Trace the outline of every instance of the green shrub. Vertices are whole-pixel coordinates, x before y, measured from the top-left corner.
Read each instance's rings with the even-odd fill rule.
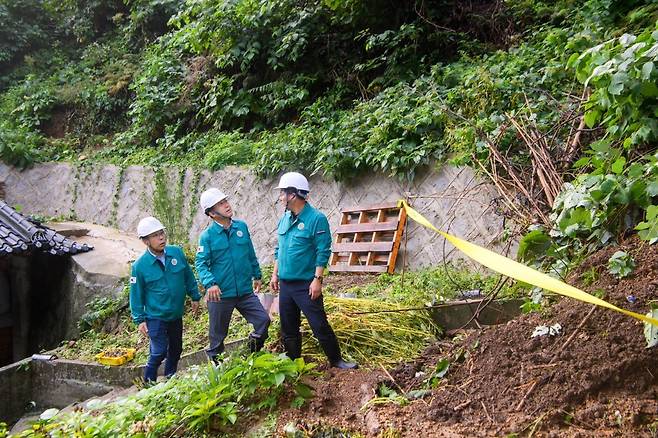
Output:
[[[132,37],[142,41],[150,41],[159,36],[164,34],[169,30],[168,23],[169,19],[179,11],[184,2],[183,0],[124,0],[124,3],[129,6],[130,13],[129,22],[127,26]]]
[[[203,163],[206,168],[213,170],[217,170],[229,165],[233,165],[248,164],[252,162],[254,157],[253,148],[253,143],[244,137],[244,135],[238,132],[227,133],[221,132],[212,132],[206,135],[207,139],[207,145],[203,148],[205,155]]]
[[[53,27],[50,17],[44,7],[44,2],[40,0],[0,0],[0,73],[12,65],[21,55],[48,44],[49,34]]]
[[[126,7],[123,0],[46,0],[61,32],[73,38],[79,43],[87,44],[99,37],[115,28],[114,20],[117,14],[127,13]]]
[[[42,138],[25,126],[13,126],[5,121],[0,121],[0,159],[6,163],[21,168],[29,167],[37,158],[37,149],[42,143]]]
[[[605,126],[604,138],[591,143],[585,154],[574,166],[587,171],[566,185],[555,201],[551,218],[555,225],[551,234],[564,243],[569,240],[583,239],[591,251],[612,241],[618,233],[637,226],[641,230],[640,237],[645,240],[655,241],[656,234],[652,229],[653,216],[646,210],[656,203],[658,192],[658,153],[646,153],[647,143],[655,141],[658,135],[658,89],[655,84],[658,77],[653,65],[658,59],[658,26],[654,25],[637,37],[627,34],[595,46],[579,55],[573,55],[570,62],[575,68],[578,78],[594,91],[586,104],[585,121],[589,127]],[[641,222],[646,214],[647,222]]]
[[[228,359],[218,368],[211,364],[179,373],[174,377],[151,387],[143,389],[136,393],[110,402],[94,399],[85,404],[87,409],[74,412],[64,412],[48,420],[42,420],[20,435],[26,437],[40,437],[45,433],[51,436],[69,436],[77,434],[87,436],[159,436],[182,430],[187,434],[206,435],[210,433],[227,432],[229,427],[237,422],[246,427],[245,419],[255,414],[274,407],[280,400],[289,395],[294,406],[298,407],[314,396],[311,390],[302,380],[312,374],[313,365],[304,363],[301,358],[293,361],[282,355],[278,356],[267,353],[259,353],[243,358],[235,356]]]
[[[630,255],[623,251],[617,251],[612,255],[608,261],[608,268],[609,272],[619,278],[624,278],[631,274],[635,267],[635,263],[633,259]]]
[[[585,121],[591,129],[599,124],[605,125],[609,139],[622,141],[625,149],[630,149],[658,139],[658,55],[658,23],[637,36],[628,34],[607,41],[590,48],[580,55],[573,54],[569,62],[576,70],[577,77],[586,87],[590,86],[593,91],[586,105]]]

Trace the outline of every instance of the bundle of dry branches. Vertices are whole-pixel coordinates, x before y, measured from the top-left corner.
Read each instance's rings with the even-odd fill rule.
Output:
[[[507,120],[500,129],[496,138],[492,139],[484,136],[489,152],[488,163],[484,163],[473,157],[481,168],[489,177],[494,184],[508,210],[513,213],[514,220],[525,226],[531,223],[541,223],[550,228],[548,214],[564,182],[564,175],[579,152],[581,134],[585,129],[582,113],[579,106],[563,112],[557,124],[544,132],[538,126],[533,117],[521,114],[517,115],[505,114]],[[499,146],[502,139],[513,129],[515,135],[528,152],[530,159],[530,166],[517,164],[508,156],[509,152],[504,154]],[[559,137],[564,133],[569,125],[569,133],[565,141]],[[580,99],[580,103],[586,101],[588,93],[584,92]],[[526,109],[531,108],[526,97]]]

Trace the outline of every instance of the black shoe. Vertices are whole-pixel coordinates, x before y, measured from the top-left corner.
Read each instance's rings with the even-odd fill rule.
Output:
[[[255,335],[251,334],[248,339],[248,345],[250,353],[254,353],[260,351],[264,346],[265,340]]]
[[[331,362],[331,367],[342,369],[358,369],[358,364],[356,363],[351,362],[347,362],[342,359],[340,359],[334,362]]]
[[[301,357],[302,341],[301,337],[292,337],[290,338],[283,338],[283,342],[286,354],[290,359],[294,360]]]

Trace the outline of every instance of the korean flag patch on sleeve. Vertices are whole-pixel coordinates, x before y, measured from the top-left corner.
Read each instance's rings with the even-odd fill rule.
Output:
[[[197,253],[201,253],[204,252],[204,246],[200,245],[199,247],[198,245]]]
[[[137,282],[137,281],[136,277],[132,276],[130,278],[130,283],[132,284],[136,284]]]

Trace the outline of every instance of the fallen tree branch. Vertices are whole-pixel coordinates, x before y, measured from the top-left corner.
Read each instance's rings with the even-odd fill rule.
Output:
[[[580,118],[578,126],[576,129],[574,135],[573,125],[568,137],[567,138],[572,140],[569,143],[569,148],[565,151],[565,155],[561,165],[562,169],[565,169],[570,166],[578,152],[580,145],[580,140],[581,134],[585,129],[585,125],[584,112]],[[589,98],[590,91],[589,88],[584,88],[581,98],[582,103],[586,102]]]

